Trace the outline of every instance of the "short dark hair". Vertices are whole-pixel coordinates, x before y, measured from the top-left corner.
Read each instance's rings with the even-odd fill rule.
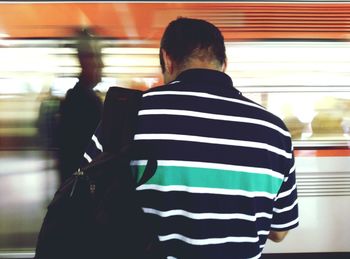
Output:
[[[77,46],[76,44],[78,59],[80,60],[86,57],[102,58],[101,57],[101,47],[99,41],[99,39],[95,36],[93,31],[89,28],[79,28],[75,30],[76,34],[76,36]]]
[[[165,70],[165,66],[162,54],[162,49],[164,49],[178,67],[184,65],[189,58],[203,58],[207,60],[218,60],[219,65],[223,65],[226,59],[226,53],[223,35],[221,33],[219,29],[214,25],[204,20],[180,17],[169,23],[162,37],[160,45],[160,62],[163,73]]]

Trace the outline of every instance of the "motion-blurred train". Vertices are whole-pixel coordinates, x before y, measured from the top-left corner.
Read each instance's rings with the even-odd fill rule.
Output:
[[[234,1],[230,2],[155,2],[151,3],[119,2],[65,2],[40,3],[35,1],[28,3],[0,2],[0,258],[30,258],[33,254],[37,235],[46,206],[57,186],[55,157],[56,147],[53,139],[54,129],[53,125],[59,104],[68,89],[74,86],[80,69],[76,56],[74,31],[78,28],[91,28],[101,44],[104,67],[102,82],[95,88],[103,99],[108,87],[116,85],[128,88],[147,89],[163,83],[158,58],[160,37],[165,26],[177,16],[193,17],[211,21],[221,29],[225,37],[228,60],[227,74],[231,76],[234,84],[243,94],[261,104],[284,120],[292,135],[296,158],[297,178],[299,198],[300,226],[290,232],[285,241],[277,244],[268,242],[264,250],[265,254],[286,254],[309,253],[320,255],[325,253],[333,258],[350,258],[350,29],[350,5],[347,1],[293,2]]]

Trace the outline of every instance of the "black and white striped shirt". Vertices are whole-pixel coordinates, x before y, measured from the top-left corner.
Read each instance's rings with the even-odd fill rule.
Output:
[[[259,258],[261,254],[270,230],[283,231],[295,228],[298,224],[298,212],[293,149],[289,132],[282,121],[259,105],[246,98],[234,88],[231,79],[225,74],[217,71],[204,69],[191,69],[180,74],[177,79],[170,84],[152,89],[143,94],[142,103],[138,116],[138,127],[134,138],[143,148],[143,152],[158,159],[158,168],[155,175],[146,183],[137,188],[145,212],[152,218],[165,252],[169,258],[210,258],[214,259],[235,258]],[[131,165],[140,178],[146,161],[136,159]]]

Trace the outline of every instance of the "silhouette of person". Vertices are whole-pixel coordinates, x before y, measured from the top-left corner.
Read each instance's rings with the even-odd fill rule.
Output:
[[[103,65],[99,43],[91,34],[87,29],[79,30],[77,47],[78,57],[81,68],[81,73],[78,81],[74,87],[67,91],[65,98],[60,104],[59,143],[58,142],[59,150],[58,154],[59,162],[59,167],[61,182],[68,178],[79,166],[86,147],[101,118],[103,104],[102,101],[94,91],[93,89],[101,80],[102,69]]]
[[[52,94],[52,90],[50,86],[49,88],[45,88],[42,92],[39,97],[40,104],[37,123],[38,133],[38,143],[41,148],[45,150],[56,149],[57,147],[57,126],[58,114],[60,99]]]

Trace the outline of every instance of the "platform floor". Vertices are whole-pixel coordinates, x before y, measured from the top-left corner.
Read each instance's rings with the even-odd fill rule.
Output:
[[[33,250],[36,243],[36,238],[46,211],[46,206],[51,199],[58,186],[58,172],[57,172],[54,152],[32,151],[0,151],[0,252],[9,251],[14,251]]]

